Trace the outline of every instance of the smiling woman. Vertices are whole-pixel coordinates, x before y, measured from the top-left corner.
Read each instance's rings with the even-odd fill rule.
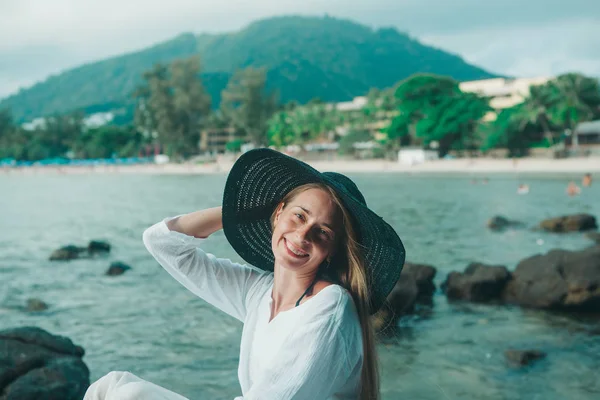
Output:
[[[405,259],[404,246],[393,229],[367,207],[364,198],[354,183],[344,175],[333,173],[320,173],[302,162],[269,149],[260,149],[246,153],[236,162],[228,177],[222,206],[166,219],[147,229],[143,237],[146,246],[167,272],[196,295],[244,323],[238,372],[242,396],[235,399],[358,399],[379,399],[377,361],[369,315],[378,309],[398,279]],[[180,395],[146,381],[128,372],[111,372],[89,387],[86,400],[123,399],[183,399]],[[243,265],[206,253],[200,249],[203,239],[222,228],[232,247],[251,265]]]
[[[344,228],[339,213],[341,204],[334,200],[333,193],[328,190],[327,186],[316,184],[307,184],[294,189],[286,196],[275,210],[271,219],[273,227],[272,248],[276,261],[275,275],[282,276],[274,282],[298,282],[302,287],[308,285],[301,297],[295,302],[295,306],[308,299],[331,283],[324,279],[323,275],[330,268],[331,260],[336,250],[335,231],[340,231]],[[290,291],[274,285],[272,319],[281,311],[291,308],[291,304],[284,304],[283,299],[285,293]],[[298,278],[286,277],[291,274]]]

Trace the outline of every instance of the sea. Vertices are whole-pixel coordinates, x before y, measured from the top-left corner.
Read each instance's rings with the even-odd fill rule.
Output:
[[[164,218],[221,204],[226,175],[79,174],[75,175],[0,173],[0,329],[33,325],[58,335],[66,336],[85,349],[84,361],[90,369],[92,381],[114,370],[127,371],[192,399],[228,400],[242,394],[236,377],[242,324],[197,298],[169,276],[149,254],[142,243],[143,230]],[[485,183],[481,174],[379,174],[349,173],[364,194],[370,207],[394,227],[405,244],[408,261],[433,265],[437,271],[433,305],[399,321],[395,334],[379,340],[382,399],[503,399],[600,399],[600,318],[596,316],[557,313],[506,306],[448,302],[439,287],[450,271],[462,271],[471,261],[505,266],[512,271],[521,259],[556,248],[578,250],[593,244],[582,233],[552,234],[533,229],[543,218],[583,212],[600,217],[600,181],[573,198],[564,194],[568,182],[582,176],[491,174]],[[66,262],[48,261],[53,250],[69,244],[84,246],[91,240],[107,240],[113,247],[108,255]],[[504,352],[508,349],[535,349],[547,352],[547,357],[524,368],[515,368],[506,363]],[[220,231],[205,241],[206,251],[241,262]],[[485,222],[496,214],[525,223],[525,228],[492,233]],[[133,268],[120,276],[105,276],[109,264],[115,261],[122,261]],[[28,313],[24,307],[28,298],[38,298],[50,305],[46,311]],[[516,194],[519,183],[529,184],[529,194]]]

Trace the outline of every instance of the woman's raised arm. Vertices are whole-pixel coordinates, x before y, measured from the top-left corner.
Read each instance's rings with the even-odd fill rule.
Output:
[[[168,221],[167,226],[169,230],[178,232],[198,238],[206,238],[218,230],[222,229],[222,207],[219,206],[190,213]]]
[[[216,207],[172,218],[168,218],[146,229],[143,235],[143,242],[150,253],[162,266],[166,271],[190,291],[225,312],[242,321],[245,319],[247,303],[255,291],[253,289],[270,283],[269,274],[250,266],[232,262],[231,260],[217,257],[201,249],[205,238],[222,228],[222,218],[221,207]]]

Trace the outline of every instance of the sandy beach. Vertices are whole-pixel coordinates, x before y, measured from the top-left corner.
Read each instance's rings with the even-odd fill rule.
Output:
[[[580,158],[558,159],[525,158],[514,161],[510,159],[495,159],[476,158],[472,159],[459,159],[430,161],[414,165],[407,165],[392,161],[380,160],[349,160],[313,161],[307,162],[319,171],[333,171],[347,173],[369,172],[374,173],[450,173],[486,174],[501,173],[507,174],[532,173],[588,173],[600,172],[600,158]],[[233,160],[222,160],[216,163],[198,164],[174,164],[107,165],[89,166],[40,166],[18,167],[0,167],[0,174],[74,174],[107,173],[162,174],[204,174],[227,173],[233,164]]]

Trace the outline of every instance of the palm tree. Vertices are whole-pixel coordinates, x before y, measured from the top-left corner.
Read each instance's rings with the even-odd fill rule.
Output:
[[[570,73],[559,76],[551,82],[554,89],[551,93],[550,101],[550,105],[556,124],[561,126],[565,129],[573,130],[579,122],[592,120],[600,114],[600,86],[598,80],[574,73]]]
[[[552,96],[552,86],[547,82],[546,84],[537,86],[532,86],[528,97],[511,117],[517,128],[521,132],[525,132],[532,126],[537,126],[541,128],[549,144],[554,145],[553,123],[549,108],[550,108]]]

